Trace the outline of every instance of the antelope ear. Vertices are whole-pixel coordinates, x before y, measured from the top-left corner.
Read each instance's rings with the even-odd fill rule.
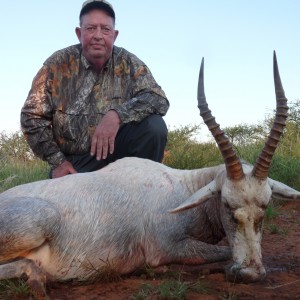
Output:
[[[212,197],[217,192],[216,183],[214,179],[213,181],[208,184],[196,192],[192,195],[183,203],[179,206],[171,210],[168,211],[171,213],[175,213],[183,211],[200,205]]]
[[[300,192],[278,181],[268,178],[269,182],[272,192],[272,197],[278,198],[282,200],[300,200]]]

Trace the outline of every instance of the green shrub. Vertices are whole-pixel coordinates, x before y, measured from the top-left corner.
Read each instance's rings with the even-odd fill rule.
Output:
[[[47,164],[39,159],[35,158],[26,141],[22,133],[18,132],[7,134],[5,131],[0,134],[0,192],[12,187],[18,185],[39,180],[48,178],[49,169]]]
[[[273,158],[270,170],[269,175],[272,179],[280,181],[291,187],[295,189],[300,190],[300,159],[298,158],[286,156],[279,155],[275,155]]]
[[[218,149],[215,144],[211,143],[206,143],[202,144],[198,143],[190,143],[186,142],[179,145],[169,150],[165,156],[164,161],[165,164],[173,168],[180,169],[193,169],[206,167],[216,165],[223,162],[221,155]]]

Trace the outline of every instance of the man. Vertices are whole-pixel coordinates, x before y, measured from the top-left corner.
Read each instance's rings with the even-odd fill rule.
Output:
[[[33,80],[32,86],[21,112],[21,128],[31,148],[36,155],[49,163],[51,167],[50,177],[55,178],[79,172],[90,172],[101,168],[117,159],[128,156],[135,156],[161,162],[167,138],[167,128],[162,118],[166,113],[169,107],[169,103],[163,91],[155,81],[148,67],[134,55],[124,49],[113,45],[119,33],[115,28],[115,13],[113,7],[105,0],[89,0],[83,3],[80,15],[80,27],[76,27],[76,34],[80,43],[58,51],[48,58]]]

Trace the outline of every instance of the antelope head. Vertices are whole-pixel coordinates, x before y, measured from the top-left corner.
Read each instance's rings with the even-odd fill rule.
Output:
[[[225,164],[225,171],[220,172],[213,181],[198,191],[178,207],[171,212],[177,212],[197,206],[208,200],[214,195],[219,194],[221,199],[220,208],[220,217],[227,237],[232,250],[232,254],[233,264],[228,268],[227,273],[230,280],[242,280],[245,282],[255,281],[261,279],[265,276],[266,272],[262,262],[261,248],[262,226],[266,208],[274,194],[279,195],[285,199],[300,199],[300,193],[293,189],[277,181],[268,178],[268,173],[272,159],[286,123],[287,114],[288,108],[287,103],[279,74],[276,56],[274,51],[273,63],[274,79],[277,108],[276,109],[276,115],[272,127],[265,145],[254,166],[242,164],[231,144],[228,138],[220,128],[208,107],[204,91],[204,58],[202,60],[199,77],[198,88],[198,105],[200,114],[213,136],[223,157]]]
[[[266,208],[271,199],[272,193],[272,187],[268,180],[268,174],[271,162],[277,146],[284,129],[286,121],[288,108],[278,69],[276,54],[274,50],[273,61],[273,67],[276,101],[276,115],[270,133],[263,149],[252,169],[248,167],[244,167],[237,156],[228,138],[220,128],[208,107],[204,91],[204,60],[202,60],[199,77],[198,90],[198,106],[200,110],[200,114],[214,137],[225,162],[227,177],[220,188],[222,201],[221,210],[222,223],[232,249],[234,263],[228,271],[227,275],[233,280],[238,280],[251,281],[258,280],[264,277],[266,272],[262,262],[261,248],[262,226]]]

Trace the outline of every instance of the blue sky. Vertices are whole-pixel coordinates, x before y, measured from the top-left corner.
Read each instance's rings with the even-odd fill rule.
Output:
[[[162,87],[170,100],[171,106],[165,120],[170,128],[201,123],[196,99],[198,75],[201,59],[205,57],[205,90],[208,103],[218,123],[223,127],[244,123],[255,124],[263,120],[266,114],[270,113],[275,107],[272,67],[273,50],[276,50],[281,77],[287,98],[292,101],[300,98],[300,20],[299,16],[300,0],[254,0],[250,1],[236,0],[183,1],[155,0],[150,1],[132,0],[111,0],[117,16],[116,27],[120,32],[116,44],[134,53],[148,65],[157,81]],[[78,42],[75,33],[75,28],[78,24],[78,15],[82,4],[82,0],[23,1],[3,1],[1,8],[1,19],[0,34],[2,42],[1,53],[0,84],[1,107],[0,112],[0,131],[13,132],[19,129],[19,118],[20,110],[27,96],[33,78],[46,59],[55,51]]]

